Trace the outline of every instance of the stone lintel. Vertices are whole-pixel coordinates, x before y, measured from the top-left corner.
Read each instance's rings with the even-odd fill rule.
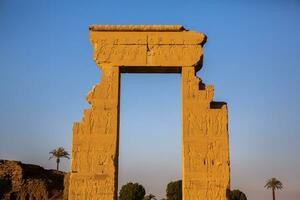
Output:
[[[184,66],[191,66],[196,67],[196,72],[202,67],[202,48],[206,40],[206,36],[202,33],[194,32],[186,30],[180,25],[92,25],[90,28],[90,39],[94,49],[94,60],[101,69],[103,65],[124,67],[121,72],[132,73],[149,73],[153,72],[166,73],[180,73],[180,69]],[[166,67],[165,69],[161,70],[161,67]]]

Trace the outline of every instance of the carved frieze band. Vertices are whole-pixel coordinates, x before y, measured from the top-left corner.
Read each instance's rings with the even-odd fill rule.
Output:
[[[101,67],[102,64],[110,64],[120,66],[166,66],[173,67],[184,66],[192,66],[196,65],[200,62],[202,55],[202,45],[205,40],[205,35],[200,33],[186,31],[184,32],[107,32],[91,31],[90,34],[91,42],[94,47],[94,61]]]

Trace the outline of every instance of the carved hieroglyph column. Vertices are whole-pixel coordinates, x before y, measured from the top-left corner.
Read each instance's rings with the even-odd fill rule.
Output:
[[[101,82],[93,87],[87,96],[87,101],[91,104],[91,108],[84,111],[84,116],[81,123],[74,123],[73,128],[72,154],[69,196],[69,200],[82,200],[86,199],[91,200],[110,200],[117,199],[117,185],[118,179],[117,175],[118,165],[118,141],[119,107],[119,68],[110,66],[102,66],[102,75]]]
[[[182,74],[181,87],[182,93],[182,140],[183,150],[182,154],[183,170],[183,200],[226,200],[226,193],[229,186],[229,157],[227,119],[227,107],[226,103],[212,101],[214,93],[213,86],[205,86],[200,79],[196,76],[194,67],[182,67]]]

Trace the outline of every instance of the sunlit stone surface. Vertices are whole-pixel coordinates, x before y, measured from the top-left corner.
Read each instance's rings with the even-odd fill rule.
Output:
[[[213,102],[213,87],[205,85],[195,74],[201,67],[202,61],[202,47],[206,39],[204,34],[186,30],[180,25],[165,26],[161,25],[152,26],[146,25],[130,25],[126,26],[118,25],[95,25],[90,27],[90,39],[94,49],[94,60],[102,71],[102,77],[100,83],[94,86],[87,96],[87,101],[91,104],[91,108],[84,111],[84,115],[82,121],[73,125],[72,155],[69,194],[69,199],[117,200],[119,125],[120,73],[181,73],[182,101],[182,130],[183,200],[225,200],[229,182],[230,173],[229,164],[229,152],[226,103],[220,102]]]

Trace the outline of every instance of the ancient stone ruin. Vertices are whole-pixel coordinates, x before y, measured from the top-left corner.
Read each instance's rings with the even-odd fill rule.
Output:
[[[94,25],[90,27],[90,40],[94,48],[94,60],[102,72],[101,82],[93,87],[87,96],[87,101],[91,104],[91,108],[84,111],[83,121],[74,124],[73,131],[71,169],[69,193],[69,200],[93,199],[98,200],[117,200],[118,167],[120,82],[120,73],[181,73],[182,115],[182,160],[183,200],[225,200],[230,178],[227,108],[226,103],[213,101],[214,90],[213,86],[207,86],[196,76],[196,72],[202,68],[202,49],[207,37],[201,33],[189,31],[178,25],[156,26],[140,25],[142,26]]]
[[[68,174],[59,171],[53,170],[47,170],[39,166],[30,164],[26,164],[16,161],[0,160],[0,199],[3,200],[67,200],[68,178]]]

